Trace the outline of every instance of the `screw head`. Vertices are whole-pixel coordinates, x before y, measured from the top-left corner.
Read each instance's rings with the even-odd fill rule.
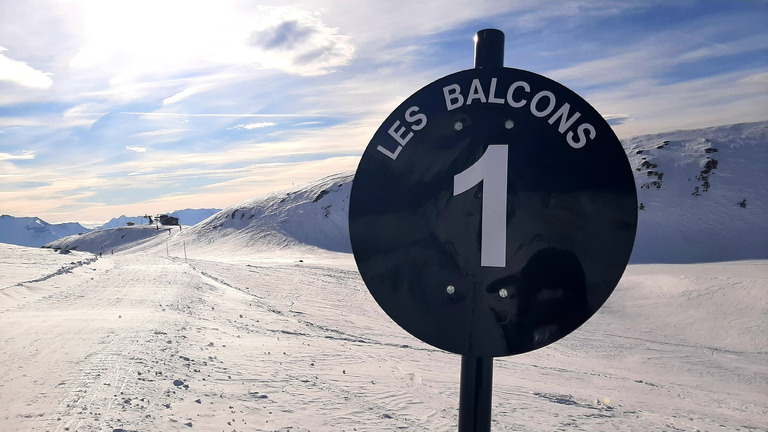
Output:
[[[463,129],[463,123],[460,121],[456,121],[453,125],[455,130],[459,131]]]
[[[514,123],[513,121],[508,119],[505,123],[505,128],[508,129],[512,129],[514,127]]]
[[[505,298],[509,295],[507,290],[505,288],[501,288],[498,293],[501,298]]]
[[[454,294],[455,292],[455,287],[452,285],[448,285],[446,288],[446,292],[450,295]]]

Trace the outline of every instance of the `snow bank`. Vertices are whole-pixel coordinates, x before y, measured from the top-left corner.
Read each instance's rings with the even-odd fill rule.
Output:
[[[0,293],[4,293],[8,287],[21,283],[46,280],[53,276],[64,273],[71,269],[89,262],[94,258],[91,254],[75,252],[67,254],[56,253],[51,250],[0,243],[0,283]]]

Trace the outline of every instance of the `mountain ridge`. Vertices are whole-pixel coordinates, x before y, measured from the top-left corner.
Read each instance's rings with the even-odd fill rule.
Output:
[[[76,234],[91,231],[88,229],[76,222],[71,222],[56,224],[52,224],[36,217],[16,217],[8,215],[0,215],[0,243],[7,243],[22,246],[35,247],[39,247],[54,240]]]
[[[768,121],[638,136],[622,141],[632,167],[638,194],[638,228],[631,263],[684,263],[768,259],[768,236],[765,229],[768,218],[768,172],[763,167],[768,166]],[[354,174],[346,173],[326,177],[306,185],[253,198],[231,206],[192,227],[171,234],[168,243],[205,253],[206,248],[229,249],[242,253],[243,248],[257,252],[274,251],[290,248],[314,248],[337,252],[351,252],[347,219],[349,196]],[[168,248],[165,241],[146,241],[142,247]]]

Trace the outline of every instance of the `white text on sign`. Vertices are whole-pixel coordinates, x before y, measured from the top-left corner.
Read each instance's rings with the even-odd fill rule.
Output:
[[[504,89],[498,89],[498,79],[494,77],[484,84],[477,78],[473,79],[469,89],[462,89],[459,84],[451,84],[443,87],[443,95],[447,112],[474,103],[508,105],[514,109],[527,107],[535,117],[547,119],[547,123],[557,128],[559,134],[564,134],[569,145],[575,149],[580,149],[596,137],[596,128],[588,122],[577,123],[581,116],[581,112],[573,111],[571,106],[567,101],[558,106],[557,98],[553,92],[544,89],[536,91],[531,98],[532,88],[527,81],[516,81]],[[397,158],[405,145],[414,137],[415,133],[425,127],[428,120],[426,114],[419,112],[419,106],[412,106],[405,111],[403,120],[396,120],[388,127],[388,134],[395,140],[390,148],[380,145],[376,149],[393,160]]]
[[[427,117],[422,113],[418,113],[419,109],[417,106],[411,106],[405,113],[405,121],[408,125],[408,130],[398,119],[390,126],[388,133],[398,144],[395,150],[391,152],[382,146],[377,147],[378,150],[392,159],[395,160],[402,149],[414,135],[414,131],[420,131],[427,123]]]
[[[469,105],[475,102],[482,103],[507,104],[514,108],[521,108],[528,104],[531,112],[534,116],[541,118],[549,116],[555,109],[557,102],[555,95],[551,92],[546,90],[538,91],[529,101],[525,95],[531,93],[531,86],[526,81],[516,81],[508,87],[504,99],[496,95],[497,78],[491,78],[487,94],[483,88],[478,78],[473,80],[466,98],[461,92],[462,90],[458,84],[454,84],[444,87],[443,91],[447,112],[465,105]],[[590,123],[581,123],[576,129],[575,134],[571,128],[581,115],[578,111],[570,115],[571,105],[565,101],[560,107],[548,120],[549,125],[553,125],[559,120],[557,127],[560,134],[567,132],[566,139],[570,146],[577,149],[582,147],[590,140],[596,137],[596,129]]]

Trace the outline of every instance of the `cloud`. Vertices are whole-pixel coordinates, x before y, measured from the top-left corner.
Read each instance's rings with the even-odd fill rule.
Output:
[[[592,92],[584,96],[598,111],[609,112],[627,112],[629,117],[613,128],[620,137],[662,132],[666,130],[696,128],[736,123],[759,121],[765,120],[768,109],[768,86],[759,84],[767,82],[768,74],[760,70],[747,70],[712,76],[671,84],[661,84],[655,81],[645,81]]]
[[[274,122],[255,122],[253,123],[245,124],[241,124],[234,127],[239,128],[246,129],[248,130],[260,128],[275,126],[278,124]]]
[[[219,195],[221,193],[228,193],[232,195],[228,205],[256,196],[273,192],[290,187],[293,184],[301,184],[310,182],[327,175],[354,171],[359,162],[359,157],[342,156],[302,163],[268,163],[251,165],[239,172],[237,176],[233,176],[222,182],[213,183],[200,189],[201,196]]]
[[[571,83],[587,87],[591,86],[623,83],[633,80],[647,78],[671,66],[667,55],[663,55],[650,49],[647,45],[640,45],[628,50],[629,52],[588,61],[572,66],[548,72],[546,75],[560,82]]]
[[[177,117],[213,117],[236,118],[268,118],[291,117],[330,117],[330,115],[302,114],[276,113],[263,114],[241,113],[183,113],[161,112],[129,112],[127,111],[120,114],[136,115],[148,118]]]
[[[102,82],[108,81],[112,92],[126,96],[132,93],[119,90],[134,85],[166,81],[184,76],[204,77],[219,74],[223,71],[230,75],[225,80],[254,76],[255,71],[279,71],[301,75],[323,75],[349,63],[355,51],[350,37],[323,23],[317,14],[296,7],[255,6],[197,2],[193,4],[180,0],[158,2],[149,0],[133,0],[128,7],[118,7],[104,2],[92,2],[84,9],[83,24],[86,41],[69,62],[71,74],[98,76]],[[209,81],[196,79],[191,87],[178,89],[162,102],[166,105],[174,104],[190,96],[210,89],[209,85],[219,85],[223,80]]]
[[[25,62],[14,60],[2,54],[0,54],[0,81],[9,81],[27,87],[42,89],[47,89],[53,84],[53,80],[46,74],[30,66]],[[0,53],[8,49],[0,46]]]
[[[631,10],[640,10],[653,7],[655,2],[647,0],[640,2],[625,2],[610,0],[597,1],[543,2],[535,0],[524,2],[519,2],[519,6],[522,10],[513,18],[515,27],[529,29],[540,29],[555,24],[561,27],[565,26],[575,28],[585,22],[593,22],[606,17],[616,16]]]
[[[7,160],[30,160],[35,158],[35,151],[25,151],[20,155],[14,155],[6,153],[0,153],[0,161]]]
[[[341,66],[347,65],[354,56],[356,49],[348,35],[339,34],[338,29],[329,27],[315,16],[305,11],[291,7],[270,9],[271,19],[265,20],[266,24],[252,31],[247,39],[247,45],[265,54],[265,59],[273,59],[266,64],[286,71],[302,75],[319,75],[326,74]]]
[[[162,137],[170,135],[175,135],[187,132],[190,130],[177,128],[175,129],[164,129],[145,132],[138,133],[133,136],[138,138],[145,137]]]
[[[84,126],[89,127],[103,116],[107,114],[107,108],[103,105],[95,103],[84,103],[65,110],[63,114],[64,123],[70,126]]]
[[[249,45],[260,46],[266,50],[279,49],[292,50],[307,42],[312,35],[318,33],[318,29],[314,28],[313,26],[300,23],[296,20],[289,20],[269,28],[252,32],[248,41]]]
[[[609,125],[614,126],[623,124],[631,118],[628,114],[609,114],[607,115],[603,115],[603,117]]]
[[[587,87],[593,86],[624,85],[630,82],[642,80],[654,80],[683,79],[679,69],[684,68],[695,69],[697,63],[708,62],[714,64],[729,56],[743,55],[752,52],[757,56],[768,48],[768,34],[764,32],[757,35],[750,35],[719,43],[709,42],[719,33],[725,33],[738,23],[724,17],[721,23],[704,29],[690,28],[694,25],[689,23],[686,27],[662,29],[618,50],[610,47],[599,53],[594,53],[595,59],[546,72],[545,75],[562,82]],[[699,75],[692,70],[686,79],[696,79]],[[722,73],[731,72],[727,68],[722,68]]]
[[[131,151],[139,153],[143,153],[148,151],[151,150],[150,148],[137,146],[125,146],[126,149]]]
[[[202,92],[212,87],[211,85],[198,84],[189,87],[183,90],[178,92],[162,101],[162,105],[165,106],[173,104],[178,102],[191,96]]]

